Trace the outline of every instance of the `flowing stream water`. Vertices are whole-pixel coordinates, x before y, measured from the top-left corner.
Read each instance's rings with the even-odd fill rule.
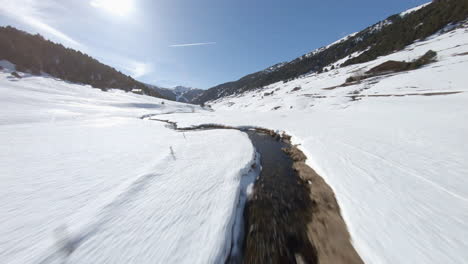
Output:
[[[299,177],[293,167],[294,161],[284,150],[292,147],[288,140],[284,140],[278,133],[265,129],[250,127],[232,127],[210,124],[184,128],[178,128],[176,123],[165,120],[150,119],[168,123],[170,128],[179,131],[196,131],[212,129],[235,129],[247,133],[260,158],[261,169],[253,187],[253,192],[248,200],[241,194],[239,200],[240,210],[236,211],[234,224],[238,228],[232,228],[233,232],[239,232],[230,236],[238,241],[232,241],[230,253],[226,259],[225,263],[317,263],[317,257],[316,250],[307,237],[307,225],[311,220],[311,213],[312,204],[306,182]]]

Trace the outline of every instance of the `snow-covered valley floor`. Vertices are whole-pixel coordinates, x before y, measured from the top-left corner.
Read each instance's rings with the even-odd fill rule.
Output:
[[[103,92],[84,85],[72,84],[44,76],[24,76],[20,79],[10,76],[11,66],[2,61],[3,69],[0,73],[0,184],[0,263],[11,263],[106,263],[217,263],[227,255],[241,179],[254,162],[254,149],[246,135],[236,130],[215,130],[184,134],[167,128],[161,123],[140,119],[142,115],[157,114],[182,126],[212,123],[240,126],[256,126],[286,131],[307,155],[307,163],[319,173],[334,190],[357,251],[366,263],[466,263],[468,252],[468,147],[465,140],[468,133],[468,78],[468,33],[465,27],[418,42],[401,51],[367,63],[340,68],[321,74],[313,74],[288,82],[275,83],[263,89],[210,102],[215,111],[206,111],[197,107],[114,90]],[[353,85],[338,88],[349,76],[369,69],[388,60],[413,60],[429,50],[437,51],[437,61],[420,69],[366,80]]]
[[[227,255],[231,240],[234,211],[237,205],[240,178],[250,167],[255,152],[247,136],[237,131],[202,131],[194,133],[179,133],[166,128],[163,124],[139,119],[142,114],[181,111],[191,114],[195,107],[168,101],[161,105],[161,100],[119,91],[103,92],[99,90],[42,77],[10,78],[7,71],[0,73],[0,99],[2,106],[0,132],[0,201],[0,263],[61,263],[65,260],[69,263],[218,263]]]

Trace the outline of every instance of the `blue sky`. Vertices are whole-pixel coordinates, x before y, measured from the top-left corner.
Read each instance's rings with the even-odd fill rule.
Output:
[[[11,25],[32,33],[39,33],[47,38],[86,53],[141,81],[167,87],[182,85],[196,87],[205,89],[224,82],[235,80],[247,74],[263,69],[276,63],[293,59],[316,48],[326,45],[346,35],[362,29],[393,14],[427,2],[429,0],[397,0],[387,1],[357,0],[353,1],[333,0],[324,1],[246,0],[13,0],[0,0],[0,25]]]

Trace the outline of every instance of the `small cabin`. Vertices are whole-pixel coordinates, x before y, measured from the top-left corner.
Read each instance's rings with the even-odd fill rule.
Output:
[[[134,93],[142,95],[143,94],[143,90],[141,89],[137,89],[135,88],[130,91],[133,93]]]

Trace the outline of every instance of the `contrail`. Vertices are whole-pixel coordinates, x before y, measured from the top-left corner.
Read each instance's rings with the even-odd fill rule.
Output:
[[[179,44],[175,44],[168,46],[171,47],[181,47],[196,46],[209,45],[213,45],[217,43],[215,42],[203,42],[199,43],[195,43]]]

